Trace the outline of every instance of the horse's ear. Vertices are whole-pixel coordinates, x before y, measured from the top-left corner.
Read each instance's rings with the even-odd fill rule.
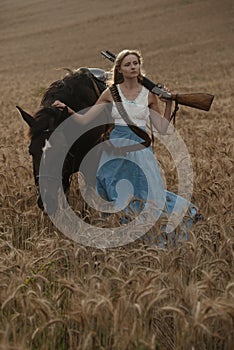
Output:
[[[31,128],[35,122],[35,119],[29,114],[20,107],[18,106],[16,106],[16,107],[25,121],[29,126]]]

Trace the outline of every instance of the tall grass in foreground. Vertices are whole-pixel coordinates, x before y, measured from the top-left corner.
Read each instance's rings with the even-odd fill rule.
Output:
[[[234,342],[233,329],[234,325],[233,238],[226,228],[230,227],[229,216],[223,222],[221,216],[217,215],[217,221],[205,220],[197,224],[194,230],[190,232],[190,240],[172,249],[163,250],[153,245],[146,245],[142,239],[128,246],[104,250],[84,247],[68,239],[58,232],[49,219],[41,214],[35,205],[36,198],[34,189],[27,185],[31,176],[24,168],[13,168],[17,170],[11,181],[1,178],[9,196],[1,195],[0,276],[0,299],[1,305],[0,328],[0,349],[51,349],[119,349],[232,349]],[[25,180],[20,189],[16,178],[23,175]]]

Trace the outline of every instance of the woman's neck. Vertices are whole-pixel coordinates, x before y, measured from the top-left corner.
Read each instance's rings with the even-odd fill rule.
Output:
[[[121,87],[122,86],[127,90],[131,90],[136,88],[140,85],[137,78],[135,79],[126,79],[121,83]]]

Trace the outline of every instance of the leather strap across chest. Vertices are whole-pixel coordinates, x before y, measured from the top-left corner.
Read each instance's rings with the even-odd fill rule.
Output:
[[[123,149],[126,149],[126,152],[129,152],[138,150],[142,149],[151,145],[151,140],[148,134],[143,130],[131,121],[123,105],[122,100],[119,94],[118,87],[114,84],[108,89],[110,89],[114,102],[116,102],[116,107],[119,113],[125,122],[132,131],[144,141],[140,143],[133,145],[120,147]]]

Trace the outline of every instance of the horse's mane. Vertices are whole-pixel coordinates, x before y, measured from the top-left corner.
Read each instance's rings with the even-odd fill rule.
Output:
[[[75,111],[79,112],[78,111],[94,104],[97,98],[97,95],[94,88],[93,79],[101,92],[105,89],[105,84],[99,81],[91,74],[87,68],[80,68],[76,70],[66,69],[68,73],[61,79],[54,82],[47,88],[42,97],[41,104],[46,107],[51,106],[56,99],[59,99]]]
[[[72,109],[77,112],[92,105],[96,102],[98,96],[94,88],[93,79],[101,93],[105,88],[105,84],[94,77],[87,68],[81,68],[74,70],[68,68],[64,68],[68,73],[61,79],[54,82],[47,88],[42,96],[41,102],[41,106],[34,116],[36,122],[29,131],[29,137],[35,136],[42,131],[48,129],[54,120],[55,125],[58,126],[60,121],[61,111],[51,106],[55,100],[60,100],[70,107]]]

